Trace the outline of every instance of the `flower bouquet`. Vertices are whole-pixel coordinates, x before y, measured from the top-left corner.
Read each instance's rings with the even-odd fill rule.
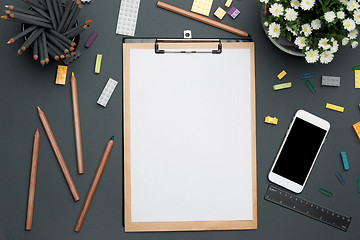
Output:
[[[329,64],[333,59],[335,54],[338,50],[340,44],[344,46],[350,44],[352,48],[357,47],[358,43],[356,39],[358,35],[360,27],[360,4],[355,0],[259,0],[260,3],[266,5],[265,9],[269,12],[263,20],[269,36],[274,39],[278,39],[281,36],[294,43],[296,48],[300,49],[303,53],[308,63],[315,63],[319,61],[323,64]]]

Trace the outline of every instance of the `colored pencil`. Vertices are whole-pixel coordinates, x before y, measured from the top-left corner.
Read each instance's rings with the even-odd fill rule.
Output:
[[[27,209],[26,220],[25,229],[27,230],[31,230],[32,228],[32,223],[33,213],[34,203],[35,189],[36,181],[37,167],[39,151],[39,144],[40,140],[39,131],[37,128],[33,139],[32,159],[31,164],[31,168],[29,184],[28,196]]]
[[[211,19],[192,12],[185,10],[169,4],[165,3],[161,1],[158,1],[156,6],[164,9],[178,14],[187,17],[201,22],[221,29],[232,33],[241,36],[250,36],[244,31],[230,26]]]
[[[50,56],[56,61],[59,61],[60,59],[60,58],[52,49],[48,47],[48,51]]]
[[[62,2],[63,1],[58,0],[57,3],[58,3],[58,7],[60,15],[60,19],[61,19],[64,13],[64,6]],[[60,21],[61,20],[57,21],[60,22]]]
[[[51,0],[46,0],[46,2],[48,10],[51,20],[53,27],[53,29],[57,29],[57,25],[58,27],[56,20],[55,14],[53,8]]]
[[[35,16],[23,13],[11,12],[10,10],[6,10],[5,13],[9,15],[12,14],[16,15],[20,17],[34,20],[43,22],[48,23],[52,23],[49,20],[41,16]]]
[[[72,38],[78,35],[85,30],[88,29],[88,25],[84,25],[83,27],[75,31],[68,35],[67,36],[68,38]]]
[[[75,46],[77,45],[75,44],[77,43],[73,42],[67,38],[67,37],[60,33],[51,29],[50,28],[49,33],[53,35],[59,39],[65,42],[69,45],[74,47]]]
[[[45,58],[44,51],[43,42],[41,37],[40,37],[36,40],[38,40],[39,48],[39,57],[40,63],[44,68],[45,62]]]
[[[101,159],[89,190],[81,211],[73,231],[80,232],[83,223],[85,219],[86,215],[91,203],[95,193],[97,187],[101,177],[107,161],[113,146],[113,141],[114,137],[111,137],[111,138],[107,144],[104,152]]]
[[[65,59],[65,56],[58,48],[48,41],[47,44],[48,44],[48,48],[52,50],[54,53],[60,57],[60,59]]]
[[[24,52],[44,31],[46,29],[42,28],[40,28],[35,30],[34,30],[27,40],[23,43],[22,47],[18,50],[18,55],[22,54],[22,52]]]
[[[66,21],[67,20],[73,5],[72,6],[73,2],[72,4],[71,0],[69,5],[66,5],[65,11],[59,24],[57,29],[56,30],[56,31],[61,32],[63,27],[64,27],[64,25]]]
[[[39,0],[39,2],[43,7],[47,8],[47,5],[45,0]]]
[[[51,19],[48,13],[41,9],[33,6],[32,8],[41,15],[49,20],[51,20]]]
[[[46,8],[39,3],[40,2],[29,0],[24,0],[24,2],[28,4],[28,5],[32,7],[34,6],[43,10],[46,10]]]
[[[34,60],[37,60],[39,56],[38,55],[38,51],[39,53],[38,48],[38,39],[36,39],[33,44],[33,56]]]
[[[39,21],[35,20],[25,17],[25,18],[21,16],[20,16],[17,14],[12,14],[8,15],[13,19],[21,22],[29,24],[34,25],[40,26],[46,28],[51,28],[53,27],[49,24],[42,21]]]
[[[77,82],[74,73],[72,73],[71,80],[70,79],[71,87],[72,102],[73,110],[74,130],[75,136],[76,150],[77,156],[77,160],[78,174],[83,174],[84,172],[83,156],[82,149],[81,132],[80,123],[79,108],[78,99]]]
[[[10,44],[14,42],[20,38],[24,36],[29,33],[38,28],[38,26],[31,26],[29,27],[23,31],[19,33],[11,38],[9,40],[7,43],[8,44]]]
[[[69,25],[78,8],[78,4],[76,3],[77,4],[73,4],[72,8],[68,16],[64,25],[64,26],[60,32],[64,32],[67,31],[68,27],[69,29]],[[71,25],[70,27],[72,27]]]
[[[52,147],[57,160],[63,174],[68,186],[74,200],[74,201],[78,201],[80,198],[71,177],[64,160],[59,148],[57,144],[54,136],[52,132],[49,124],[47,120],[45,115],[40,108],[41,107],[37,107],[38,111],[38,114],[45,131],[49,141]]]
[[[71,20],[66,30],[66,31],[73,27],[74,26],[77,18],[83,7],[84,6],[80,3],[79,5],[78,3],[78,8],[76,10],[75,14],[73,15]]]
[[[46,35],[45,32],[43,32],[41,37],[44,53],[44,60],[47,65],[49,62],[48,50],[47,45]]]
[[[53,35],[49,32],[45,33],[48,35],[50,35],[54,38],[63,46],[70,51],[74,51],[76,49],[71,45],[70,45],[66,42],[61,39],[60,39]]]
[[[52,4],[56,19],[57,23],[57,25],[60,21],[60,13],[59,9],[58,2],[57,0],[52,0]]]
[[[62,45],[57,39],[50,34],[48,33],[46,33],[48,40],[51,42],[57,47],[65,53],[67,54],[71,53],[69,51],[66,47],[67,46]]]
[[[23,13],[31,15],[38,16],[39,14],[33,11],[27,9],[16,7],[12,5],[5,5],[5,9],[6,8],[13,11],[21,13]]]
[[[74,27],[75,28],[70,29],[62,34],[67,37],[67,35],[68,35],[79,29],[84,27],[84,25],[88,25],[93,21],[91,20],[86,20],[84,23]]]

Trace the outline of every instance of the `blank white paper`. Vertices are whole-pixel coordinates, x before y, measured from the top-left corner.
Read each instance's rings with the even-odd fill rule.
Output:
[[[131,150],[131,222],[208,221],[243,220],[253,220],[252,189],[251,119],[251,82],[250,49],[223,49],[223,54],[155,54],[153,49],[131,49],[130,54],[130,128]]]

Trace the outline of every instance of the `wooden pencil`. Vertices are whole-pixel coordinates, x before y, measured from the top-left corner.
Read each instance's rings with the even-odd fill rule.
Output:
[[[59,39],[65,42],[69,45],[74,47],[75,45],[76,47],[76,43],[72,41],[62,34],[58,32],[51,29],[50,28],[49,33],[53,35]]]
[[[65,59],[65,56],[58,48],[48,41],[47,44],[48,44],[48,48],[52,50],[56,55],[60,57],[60,59]]]
[[[51,19],[48,13],[41,9],[33,6],[32,8],[41,15],[49,20],[51,20]]]
[[[75,14],[78,8],[78,4],[76,3],[74,4],[73,4],[72,8],[68,16],[64,25],[64,26],[60,32],[64,32],[67,31],[67,30],[69,27],[70,22]],[[72,27],[71,25],[70,27]]]
[[[73,15],[71,20],[66,30],[66,31],[73,27],[79,14],[80,13],[82,8],[83,8],[83,6],[80,2],[80,4],[78,4],[78,8],[76,10],[75,14]]]
[[[51,20],[53,27],[53,29],[57,29],[57,25],[58,27],[56,20],[55,14],[53,8],[51,0],[46,0],[46,2],[48,10]]]
[[[60,21],[60,13],[58,4],[58,0],[52,0],[52,4],[54,11],[57,22],[58,25]]]
[[[34,60],[37,60],[39,56],[38,55],[38,39],[36,39],[33,44],[33,56]]]
[[[22,54],[36,39],[40,36],[45,29],[44,28],[40,28],[35,30],[34,30],[30,36],[28,38],[23,44],[22,46],[18,51],[18,55]]]
[[[33,11],[27,9],[16,7],[12,5],[5,5],[5,9],[6,8],[13,11],[21,13],[25,13],[31,15],[38,16],[39,14]]]
[[[32,228],[32,223],[33,213],[34,203],[35,189],[36,181],[37,167],[39,151],[39,144],[40,140],[39,131],[37,128],[33,139],[32,159],[31,164],[31,168],[29,184],[28,196],[27,209],[26,220],[25,229],[27,230],[31,230]]]
[[[81,131],[80,124],[79,108],[78,99],[77,82],[74,73],[72,73],[71,80],[70,79],[71,87],[72,102],[73,110],[73,114],[74,128],[75,138],[76,148],[77,160],[78,174],[83,174],[84,172],[83,156],[82,149]]]
[[[46,10],[46,8],[39,3],[39,2],[31,0],[24,0],[25,4],[26,3],[31,7],[35,6],[36,7],[37,7],[43,10]]]
[[[52,23],[49,20],[41,16],[35,16],[24,13],[11,12],[10,10],[6,10],[5,13],[9,15],[12,14],[25,18],[34,20],[47,23]]]
[[[73,231],[80,232],[83,223],[85,219],[86,215],[91,203],[102,174],[107,161],[113,146],[113,141],[114,137],[111,137],[111,138],[107,144],[104,152],[101,159],[89,190],[81,211]]]
[[[39,57],[40,63],[44,68],[45,62],[45,57],[44,53],[43,42],[41,37],[40,37],[36,40],[38,40],[39,48]]]
[[[25,23],[29,24],[34,25],[40,26],[46,28],[52,28],[52,26],[48,23],[41,21],[34,20],[26,17],[20,16],[17,14],[10,14],[9,17],[15,20]]]
[[[48,50],[47,45],[46,35],[44,31],[41,36],[42,43],[44,54],[44,60],[47,65],[49,62]]]
[[[244,31],[230,26],[211,19],[192,12],[185,10],[169,4],[165,3],[161,1],[158,1],[156,6],[164,9],[178,14],[187,17],[201,22],[221,29],[235,34],[241,36],[250,36]]]
[[[82,28],[86,25],[88,25],[93,21],[91,20],[86,20],[84,23],[77,26],[73,28],[68,30],[69,31],[64,32],[63,35],[66,36],[81,28]]]
[[[63,1],[58,0],[57,3],[58,3],[58,7],[60,15],[60,19],[61,19],[64,13],[64,6],[62,2]]]
[[[71,10],[73,6],[71,0],[68,4],[68,1],[67,3],[64,14],[63,15],[57,29],[55,30],[58,32],[62,32],[62,30],[66,21],[67,20]]]
[[[88,28],[88,25],[84,25],[84,26],[76,31],[75,31],[72,33],[66,36],[69,38],[72,38],[78,35],[85,30],[89,29]]]
[[[80,198],[77,191],[69,172],[62,155],[59,148],[57,144],[54,136],[52,132],[49,124],[44,113],[43,112],[40,108],[41,107],[37,107],[40,120],[44,128],[45,132],[52,147],[55,155],[57,159],[58,163],[63,174],[70,191],[74,200],[74,201],[78,201]]]
[[[25,29],[25,30],[21,32],[9,39],[10,40],[6,43],[9,44],[14,43],[15,41],[29,33],[38,28],[38,26],[31,26]]]
[[[47,33],[46,34],[50,42],[52,42],[52,43],[66,54],[69,54],[70,53],[69,50],[54,37],[51,34]]]
[[[60,59],[60,57],[50,48],[48,48],[49,55],[56,61],[59,61]]]

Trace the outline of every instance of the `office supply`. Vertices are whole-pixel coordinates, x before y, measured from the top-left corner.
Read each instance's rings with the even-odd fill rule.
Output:
[[[273,85],[273,89],[274,91],[279,90],[285,89],[287,88],[291,88],[292,85],[291,82],[286,83],[281,84]]]
[[[39,37],[45,29],[43,28],[38,29],[34,30],[27,40],[24,42],[22,46],[18,51],[17,55],[19,55],[21,54]]]
[[[77,17],[81,11],[83,7],[84,6],[80,3],[82,2],[77,1],[76,4],[77,2],[76,8],[74,14],[70,13],[69,18],[70,19],[71,19],[68,25],[65,25],[68,23],[64,23],[66,24],[64,25],[68,27],[63,30],[66,31],[67,31],[75,26],[75,24]]]
[[[49,141],[51,145],[58,162],[58,163],[63,174],[70,191],[74,200],[74,201],[78,201],[80,198],[78,194],[75,186],[68,170],[64,160],[51,129],[45,115],[38,105],[37,110],[38,108],[38,115],[42,124]]]
[[[33,144],[32,155],[31,168],[29,184],[28,196],[27,209],[26,220],[25,229],[27,230],[31,230],[32,228],[33,209],[34,207],[34,197],[35,193],[36,177],[37,167],[39,151],[39,144],[40,140],[39,131],[37,127],[35,134],[34,133]]]
[[[121,2],[118,19],[116,31],[116,34],[120,34],[124,35],[133,36],[135,35],[136,26],[138,14],[140,4],[140,0],[122,0]]]
[[[37,16],[39,15],[35,12],[27,9],[16,7],[12,5],[5,5],[5,9],[6,8],[10,10],[12,10],[16,12],[23,13],[31,15]]]
[[[163,2],[158,0],[157,5],[157,6],[164,9],[178,14],[201,22],[212,26],[232,33],[241,36],[246,37],[250,36],[245,31],[235,28],[225,24],[219,22],[200,15],[195,13],[190,12],[186,10],[179,8]]]
[[[100,96],[97,102],[100,105],[104,107],[106,107],[107,104],[112,94],[115,89],[115,88],[118,83],[118,82],[111,78],[110,77]]]
[[[57,29],[58,25],[56,19],[54,11],[51,0],[46,0],[47,8],[49,15],[51,19],[51,23],[53,27],[53,29]]]
[[[337,171],[334,173],[336,177],[339,181],[341,185],[344,185],[345,183],[345,181],[343,177],[340,173],[340,172]]]
[[[237,8],[233,7],[228,11],[228,15],[230,15],[234,20],[240,13],[240,12]]]
[[[64,85],[66,84],[67,70],[67,66],[58,65],[56,80],[56,84]]]
[[[214,13],[214,14],[217,18],[221,20],[225,15],[226,13],[227,12],[220,7],[218,7],[218,8]]]
[[[280,81],[285,75],[286,75],[288,74],[284,71],[286,70],[284,70],[278,74],[277,77]]]
[[[60,13],[58,2],[58,0],[52,0],[52,1],[52,5],[54,10],[56,21],[58,24],[60,21],[60,16],[61,18]],[[51,0],[47,0],[47,1],[51,1]]]
[[[352,70],[354,70],[355,76],[355,88],[360,88],[360,65],[355,65],[357,66],[352,67]]]
[[[81,130],[80,125],[79,106],[78,99],[77,82],[73,72],[70,81],[71,86],[72,104],[73,110],[74,130],[75,138],[76,150],[77,162],[78,174],[82,174],[84,173],[83,154],[82,149]]]
[[[55,30],[58,32],[62,32],[63,26],[64,28],[65,23],[69,17],[70,11],[72,10],[73,6],[73,4],[76,4],[70,1],[65,7],[64,13],[62,17],[60,23],[59,21],[58,28]]]
[[[349,166],[347,157],[345,152],[340,152],[341,157],[343,165],[345,171],[349,170]]]
[[[256,182],[256,146],[254,44],[241,39],[210,39],[206,40],[192,39],[124,39],[123,50],[124,141],[125,231],[170,231],[255,229],[257,225]],[[229,61],[242,65],[234,78],[224,78],[222,69],[227,69]],[[214,107],[220,111],[213,115]],[[209,69],[209,71],[199,71],[199,69]]]
[[[47,42],[45,32],[42,32],[41,38],[42,46],[44,53],[44,60],[47,65],[49,62],[48,50],[47,46]]]
[[[102,54],[97,54],[95,66],[95,73],[99,74],[100,72],[102,58]]]
[[[336,111],[342,112],[344,111],[344,107],[339,106],[332,104],[327,103],[326,106],[327,109],[330,109]]]
[[[225,4],[226,7],[230,7],[230,6],[232,2],[232,0],[227,0]]]
[[[311,78],[316,76],[316,74],[314,73],[307,73],[305,74],[300,74],[300,78],[302,79],[306,79]]]
[[[8,44],[14,43],[17,40],[22,37],[38,28],[37,26],[31,26],[27,28],[23,31],[22,31],[11,38],[9,40],[7,43]]]
[[[192,11],[206,16],[210,16],[209,15],[213,1],[214,0],[194,0],[193,3],[191,10]]]
[[[36,39],[33,44],[33,56],[34,60],[37,60],[38,58],[38,40]]]
[[[322,85],[325,86],[340,86],[340,77],[328,76],[322,76]]]
[[[354,130],[359,140],[360,140],[360,122],[359,122],[355,124],[354,123],[353,128]]]
[[[309,79],[305,81],[305,83],[307,87],[313,95],[316,95],[316,91],[313,85]]]
[[[39,56],[40,64],[44,67],[45,62],[44,58],[45,54],[44,56],[44,50],[42,42],[42,39],[40,38],[38,39],[39,49]]]
[[[49,54],[55,61],[59,61],[60,59],[60,58],[53,50],[49,48],[48,50]]]
[[[80,232],[81,228],[86,216],[88,210],[90,206],[97,187],[102,175],[104,169],[112,149],[113,145],[114,137],[111,137],[105,148],[105,149],[99,164],[95,175],[85,200],[80,214],[77,220],[76,224],[73,231]]]
[[[265,118],[265,123],[267,123],[277,125],[278,121],[279,120],[275,117],[272,117],[268,116],[266,117]]]
[[[192,38],[192,34],[191,30],[184,30],[184,38],[190,38],[191,39]]]
[[[49,34],[53,35],[55,37],[64,42],[70,46],[74,47],[75,45],[76,47],[76,43],[72,41],[64,35],[52,29],[48,30],[49,32]],[[91,23],[91,20],[90,21]]]
[[[94,31],[92,33],[86,42],[85,45],[86,48],[89,48],[92,44],[98,35],[98,32]]]
[[[308,217],[312,218],[318,221],[339,229],[343,231],[347,231],[351,221],[351,217],[344,215],[322,206],[299,197],[296,195],[282,190],[274,186],[270,185],[268,189],[264,199],[271,202],[301,214]]]
[[[322,188],[318,188],[318,191],[322,194],[326,196],[331,197],[333,196],[333,193],[327,190]]]

